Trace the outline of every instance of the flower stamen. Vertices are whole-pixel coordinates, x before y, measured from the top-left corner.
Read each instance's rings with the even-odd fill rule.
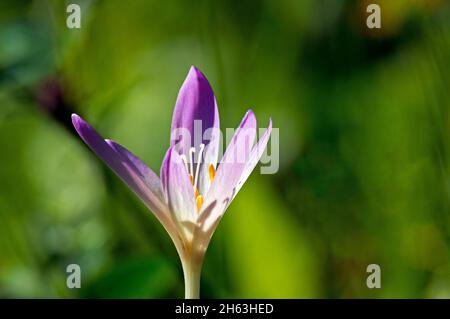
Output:
[[[189,159],[190,169],[189,174],[193,176],[194,176],[193,164],[194,160],[193,159],[193,155],[195,152],[195,148],[193,147],[192,146],[189,150]]]
[[[195,199],[198,212],[199,212],[204,200],[203,196],[199,193],[197,186],[199,177],[200,165],[202,161],[203,152],[206,146],[203,143],[199,145],[199,150],[198,152],[196,166],[194,172],[194,154],[196,153],[196,149],[193,147],[190,148],[188,153],[189,159],[184,154],[180,156],[188,173],[189,179],[193,187],[195,195]],[[209,163],[208,170],[209,175],[211,182],[214,177],[215,173],[215,169],[213,165]]]
[[[211,164],[209,164],[208,169],[209,177],[211,182],[212,182],[215,176],[216,171],[213,165]]]
[[[194,184],[194,189],[197,189],[198,176],[199,176],[200,165],[202,158],[202,154],[205,147],[205,146],[203,143],[199,145],[200,149],[198,153],[197,164],[195,173]]]
[[[203,201],[203,197],[202,195],[198,195],[196,198],[197,211],[198,210],[199,212],[202,205],[204,200]]]

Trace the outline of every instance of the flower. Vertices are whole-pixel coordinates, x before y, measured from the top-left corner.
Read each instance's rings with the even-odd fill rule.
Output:
[[[102,138],[89,124],[76,114],[72,114],[73,125],[82,139],[137,195],[162,224],[174,243],[182,263],[185,280],[186,298],[199,298],[200,275],[204,256],[212,235],[225,211],[251,173],[262,155],[270,136],[272,125],[272,120],[258,142],[254,145],[257,127],[254,113],[249,109],[233,136],[220,162],[217,167],[220,141],[219,116],[216,100],[208,80],[198,69],[192,66],[179,92],[173,114],[170,146],[163,161],[159,177],[138,158],[122,146],[111,140]]]

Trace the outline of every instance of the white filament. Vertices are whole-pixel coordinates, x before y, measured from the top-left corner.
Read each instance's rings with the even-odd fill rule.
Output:
[[[197,165],[196,168],[194,182],[194,190],[197,189],[197,185],[199,173],[201,160],[202,158],[202,154],[205,147],[204,143],[200,144],[200,149],[198,155]]]
[[[189,158],[190,170],[189,172],[192,177],[194,176],[193,163],[194,159],[193,158],[193,154],[195,153],[195,149],[196,148],[192,147],[189,150]]]

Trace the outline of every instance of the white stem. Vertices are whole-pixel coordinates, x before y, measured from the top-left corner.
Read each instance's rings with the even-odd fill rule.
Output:
[[[184,276],[185,286],[185,299],[200,299],[200,281],[202,265],[201,261],[199,262],[191,258],[186,259],[188,260],[182,260],[182,264]]]

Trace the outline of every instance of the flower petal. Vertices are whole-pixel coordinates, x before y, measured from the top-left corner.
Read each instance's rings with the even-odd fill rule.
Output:
[[[164,198],[161,186],[161,182],[159,178],[145,163],[132,153],[124,147],[116,142],[109,139],[105,139],[106,143],[118,153],[125,158],[129,160],[131,166],[131,163],[135,169],[140,173],[144,181],[148,187],[154,194],[158,196],[161,201],[164,201]]]
[[[244,117],[239,127],[236,131],[218,167],[215,177],[207,194],[205,200],[203,207],[208,207],[213,201],[217,202],[211,214],[211,217],[205,220],[206,228],[216,219],[220,217],[233,198],[236,191],[236,187],[250,157],[251,152],[256,134],[256,119],[253,112],[249,110]]]
[[[266,147],[271,134],[272,126],[272,121],[273,120],[269,119],[269,123],[267,128],[251,152],[249,159],[239,180],[234,196],[236,196],[239,191],[252,172],[259,161]]]
[[[131,188],[160,221],[167,230],[171,227],[166,205],[161,199],[160,194],[149,186],[142,173],[142,166],[139,170],[133,162],[127,156],[123,156],[123,151],[118,151],[105,141],[89,124],[76,114],[72,114],[72,119],[73,125],[80,136],[87,145]],[[148,174],[147,179],[149,179]]]
[[[195,222],[197,217],[194,190],[183,162],[180,156],[174,147],[170,147],[165,156],[161,169],[161,179],[163,190],[166,196],[171,213],[174,219],[179,222]]]
[[[204,132],[210,128],[219,128],[219,115],[217,106],[213,91],[207,79],[199,70],[192,66],[179,92],[176,103],[173,115],[171,133],[171,146],[176,145],[176,150],[181,154],[187,155],[191,146],[198,150],[201,143],[206,145],[212,142],[203,137]],[[202,125],[198,128],[194,125],[196,121],[201,121],[196,123]],[[214,156],[217,157],[217,152]]]

